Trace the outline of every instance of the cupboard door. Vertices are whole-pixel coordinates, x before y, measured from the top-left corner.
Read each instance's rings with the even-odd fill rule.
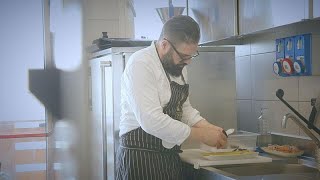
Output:
[[[232,36],[236,35],[235,23],[236,1],[234,0],[229,1],[219,0],[204,0],[200,1],[196,0],[189,0],[189,16],[193,17],[199,24],[201,32],[201,36],[200,43],[208,42],[212,41],[219,40]]]
[[[239,0],[239,28],[240,34],[247,34],[253,32],[267,29],[284,25],[300,21],[307,18],[308,12],[307,14],[308,8],[308,1],[304,0],[303,1],[299,0],[270,0],[266,1],[256,0]]]

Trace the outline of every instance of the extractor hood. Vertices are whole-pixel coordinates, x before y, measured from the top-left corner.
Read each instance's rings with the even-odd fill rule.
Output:
[[[185,8],[186,7],[175,7],[172,6],[168,7],[156,8],[156,10],[162,22],[164,23],[169,19],[171,18],[169,17],[180,15],[182,14]]]

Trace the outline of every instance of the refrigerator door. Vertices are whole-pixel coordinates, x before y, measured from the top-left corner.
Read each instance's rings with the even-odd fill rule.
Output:
[[[113,134],[114,140],[114,149],[115,153],[114,154],[114,159],[118,148],[119,144],[119,133],[120,129],[119,127],[121,112],[121,77],[124,70],[126,64],[128,60],[133,53],[134,52],[121,52],[113,55],[112,60],[113,58],[113,91],[114,111],[113,128],[114,136]]]
[[[92,148],[92,166],[91,166],[94,179],[106,179],[108,172],[114,172],[113,166],[108,166],[106,162],[113,161],[113,158],[107,158],[107,151],[114,150],[107,148],[108,144],[110,141],[107,134],[109,125],[108,126],[107,122],[113,121],[113,104],[112,97],[113,91],[112,78],[112,74],[113,70],[112,65],[111,56],[103,56],[105,57],[98,58],[90,62],[91,68],[91,78],[90,76],[91,84],[91,106],[92,108],[91,115],[90,132],[92,135],[90,140]]]
[[[112,180],[115,179],[116,152],[119,146],[119,124],[121,112],[121,108],[120,104],[121,98],[121,77],[126,63],[131,55],[137,50],[144,47],[137,48],[139,47],[130,48],[126,47],[127,48],[115,48],[104,50],[105,54],[101,54],[101,52],[97,52],[99,56],[90,60],[90,75],[89,79],[90,92],[89,96],[91,108],[91,118],[90,129],[92,136],[91,140],[93,161],[92,162],[92,169],[94,179],[108,179]]]
[[[114,115],[113,110],[114,112],[113,100],[112,102],[113,96],[113,87],[112,76],[113,70],[112,66],[111,61],[103,61],[101,62],[100,63],[101,73],[102,81],[101,79],[102,97],[102,126],[103,154],[103,160],[107,162],[108,163],[103,163],[103,169],[105,174],[105,170],[107,174],[107,179],[114,179],[114,158],[113,154],[115,150],[114,149],[114,122],[113,124]]]

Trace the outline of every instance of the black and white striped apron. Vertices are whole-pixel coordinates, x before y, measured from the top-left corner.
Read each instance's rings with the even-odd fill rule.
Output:
[[[161,139],[147,133],[140,127],[124,134],[120,138],[120,146],[117,152],[116,173],[116,179],[120,180],[183,180],[182,163],[178,154],[180,151],[180,146],[176,145],[170,149],[163,147]],[[187,85],[182,74],[182,79],[185,85],[181,85],[171,80],[168,74],[167,75],[170,82],[171,96],[167,106],[163,108],[163,112],[176,120],[181,121],[182,115],[182,107],[189,94],[189,85]]]

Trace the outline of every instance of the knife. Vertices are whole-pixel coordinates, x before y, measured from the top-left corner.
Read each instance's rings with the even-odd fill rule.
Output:
[[[227,137],[235,131],[234,129],[228,129],[227,131],[223,130],[223,132],[226,136]]]
[[[228,136],[225,130],[222,131],[227,138]]]

